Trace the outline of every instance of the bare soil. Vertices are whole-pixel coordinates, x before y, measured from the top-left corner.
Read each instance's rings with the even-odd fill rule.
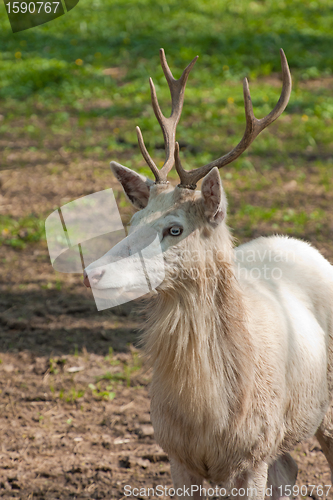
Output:
[[[155,442],[149,414],[149,374],[138,358],[139,327],[140,317],[135,303],[98,313],[90,292],[83,285],[81,276],[55,273],[50,263],[46,243],[42,241],[19,250],[4,244],[0,249],[0,359],[0,496],[7,499],[124,499],[124,486],[143,488],[172,484],[168,457]],[[25,167],[1,172],[1,211],[19,217],[33,212],[45,215],[70,199],[95,191],[114,186],[111,176],[98,162],[93,171],[66,158],[66,165],[56,159]],[[299,465],[298,485],[315,485],[311,498],[322,498],[318,485],[330,485],[329,468],[318,444],[312,439],[297,446],[293,454]],[[333,246],[327,237],[320,240],[318,248],[333,261]],[[322,192],[310,194],[312,205],[322,205],[324,198]],[[290,206],[296,206],[304,195],[295,190],[290,199]],[[261,195],[268,199],[276,194],[273,182]],[[279,172],[283,185],[291,181],[290,173]],[[128,220],[131,209],[123,208],[124,222]],[[254,196],[243,192],[249,203],[255,202]],[[316,232],[310,238],[316,246]],[[236,237],[243,235],[240,227]],[[331,491],[326,498],[333,498]],[[143,494],[135,498],[147,498]],[[255,235],[258,228],[252,228]]]

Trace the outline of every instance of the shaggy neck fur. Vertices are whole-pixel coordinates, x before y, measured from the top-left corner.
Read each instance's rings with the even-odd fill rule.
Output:
[[[246,314],[241,291],[234,276],[232,239],[226,226],[223,222],[220,227],[213,230],[206,226],[197,230],[184,240],[181,247],[173,247],[166,257],[166,278],[157,297],[149,306],[144,338],[146,356],[153,368],[152,398],[156,387],[163,403],[170,412],[177,410],[177,414],[183,414],[185,422],[191,421],[191,425],[208,425],[208,418],[220,433],[231,423],[242,420],[247,411],[251,395],[251,385],[253,366]],[[182,272],[175,277],[171,274],[180,268]]]

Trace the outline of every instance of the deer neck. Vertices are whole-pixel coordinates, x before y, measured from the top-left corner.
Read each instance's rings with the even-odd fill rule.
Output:
[[[192,268],[198,270],[194,277],[186,279],[186,275],[158,294],[148,313],[148,323],[144,338],[146,356],[153,368],[152,394],[164,401],[165,404],[177,407],[177,411],[183,411],[186,416],[192,414],[197,422],[205,422],[208,415],[212,418],[216,417],[221,425],[226,425],[230,418],[243,415],[248,404],[248,399],[251,368],[251,347],[243,296],[234,275],[232,243],[229,233],[221,231],[221,238],[206,242],[212,250],[208,256],[207,248],[201,241],[205,261],[197,259]]]

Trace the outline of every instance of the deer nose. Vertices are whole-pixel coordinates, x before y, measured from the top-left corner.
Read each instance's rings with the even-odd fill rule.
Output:
[[[102,271],[96,271],[96,272],[91,274],[89,278],[85,270],[84,273],[84,283],[86,287],[90,287],[91,289],[91,283],[93,286],[96,285],[98,283],[104,274],[105,272],[105,270],[100,270]]]

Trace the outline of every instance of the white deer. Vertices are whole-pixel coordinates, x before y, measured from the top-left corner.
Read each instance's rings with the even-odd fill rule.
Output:
[[[243,82],[247,129],[240,143],[228,154],[196,170],[186,171],[181,166],[175,133],[181,112],[187,78],[196,58],[187,67],[178,81],[174,79],[161,49],[161,62],[171,93],[173,110],[169,119],[160,110],[153,83],[150,79],[153,107],[164,134],[166,153],[165,165],[159,171],[145,147],[141,133],[137,127],[140,148],[155,177],[154,182],[115,162],[111,162],[112,169],[134,207],[140,210],[131,219],[131,236],[140,245],[143,228],[151,228],[158,234],[162,251],[165,277],[148,306],[146,330],[144,334],[145,353],[154,370],[151,386],[151,416],[156,440],[169,455],[173,481],[179,498],[203,498],[205,493],[202,487],[204,479],[231,487],[235,497],[263,500],[266,494],[275,498],[287,498],[296,480],[297,466],[288,452],[300,441],[315,435],[321,445],[333,475],[332,373],[333,341],[333,267],[309,243],[281,236],[262,237],[235,249],[226,221],[227,203],[218,170],[238,157],[262,130],[279,117],[287,105],[291,90],[291,77],[286,59],[281,49],[283,84],[281,96],[273,111],[260,121],[254,117],[247,80]],[[139,285],[133,273],[122,267],[119,257],[129,255],[126,239],[85,270],[85,284],[95,290],[119,292],[130,284],[134,288]],[[175,162],[181,183],[173,189],[167,181],[167,175]],[[111,272],[106,264],[119,260]],[[202,178],[201,191],[195,190],[197,181]],[[156,273],[162,272],[156,263]]]

